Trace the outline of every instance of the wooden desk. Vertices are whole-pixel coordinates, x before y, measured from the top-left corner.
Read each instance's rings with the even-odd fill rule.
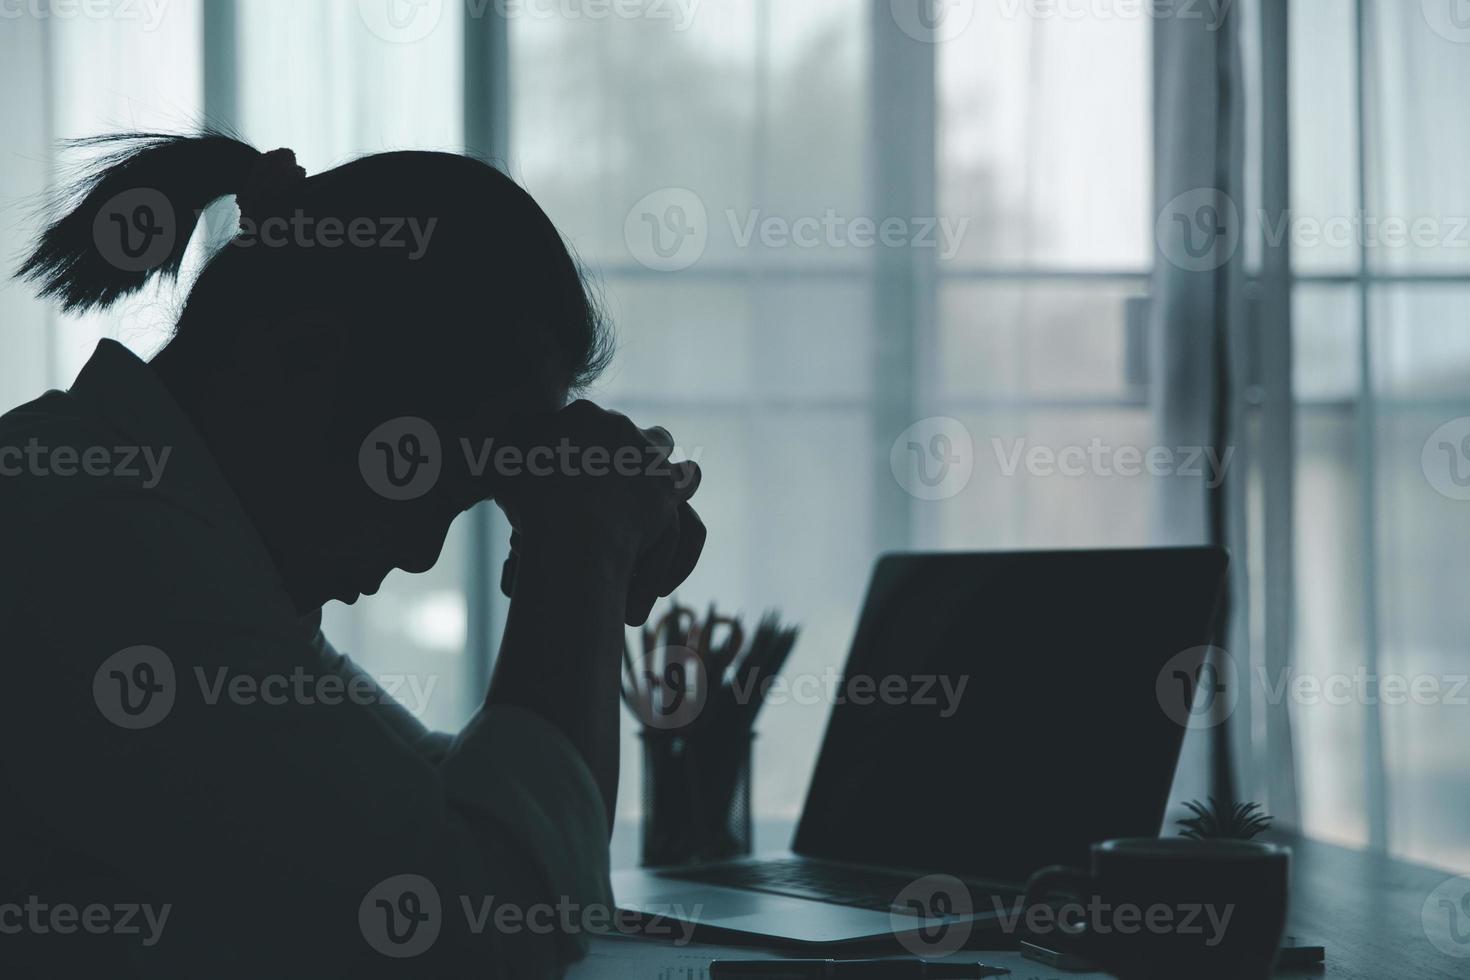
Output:
[[[1464,944],[1462,959],[1444,953],[1427,938],[1423,922],[1425,905],[1436,888],[1455,875],[1445,871],[1293,837],[1279,836],[1273,839],[1293,847],[1292,933],[1326,946],[1326,967],[1281,971],[1281,977],[1315,977],[1344,980],[1465,980],[1470,977],[1470,941]],[[695,944],[680,948],[626,940],[603,940],[593,947],[595,958],[573,972],[572,978],[637,976],[647,980],[704,980],[700,972],[712,957],[733,955],[731,950]],[[1063,978],[1081,980],[1094,974],[1069,974],[1018,959],[1015,953],[980,953],[973,957],[1011,967],[1016,980]],[[614,843],[615,866],[626,867],[636,860],[636,828],[621,830]],[[757,829],[757,848],[777,849],[789,842],[790,825],[765,825]],[[734,955],[754,958],[766,952],[745,948]],[[1470,921],[1461,921],[1461,929],[1470,930]],[[1432,906],[1431,914],[1448,915]]]
[[[1278,837],[1293,849],[1292,930],[1305,938],[1322,943],[1327,951],[1326,971],[1284,972],[1282,976],[1322,976],[1344,980],[1460,980],[1470,977],[1470,942],[1463,944],[1461,959],[1437,950],[1426,935],[1423,919],[1425,905],[1436,888],[1455,875],[1449,872],[1303,839]]]

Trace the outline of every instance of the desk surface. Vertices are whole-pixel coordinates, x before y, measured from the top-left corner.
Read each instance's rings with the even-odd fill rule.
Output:
[[[1319,977],[1341,980],[1460,980],[1470,977],[1470,935],[1455,949],[1459,959],[1435,947],[1426,934],[1424,916],[1427,903],[1432,915],[1447,916],[1430,897],[1453,873],[1300,838],[1277,837],[1293,848],[1292,932],[1326,947],[1326,967],[1283,971],[1282,977]],[[746,959],[770,954],[694,944],[683,947],[617,939],[595,943],[593,959],[573,971],[571,977],[638,977],[644,980],[703,980],[709,959],[736,954]],[[1018,959],[1017,954],[979,952],[968,957],[1011,967],[1016,980],[1059,977],[1082,980],[1092,974],[1069,974]],[[614,841],[615,866],[626,866],[636,858],[635,838],[625,832]],[[780,848],[789,835],[770,825],[758,833],[757,847]],[[1458,926],[1470,934],[1470,922]]]

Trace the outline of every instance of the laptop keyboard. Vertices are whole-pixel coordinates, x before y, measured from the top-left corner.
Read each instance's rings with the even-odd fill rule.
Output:
[[[664,876],[719,886],[819,901],[877,911],[916,915],[921,911],[911,906],[895,907],[894,901],[915,879],[901,875],[835,866],[795,859],[780,859],[751,863],[663,871]],[[988,894],[1007,895],[1015,892],[991,885],[984,888],[982,894],[971,888],[972,908],[980,909]]]

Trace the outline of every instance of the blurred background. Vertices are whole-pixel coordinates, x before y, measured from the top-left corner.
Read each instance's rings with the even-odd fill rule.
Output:
[[[1470,768],[1461,761],[1470,737],[1470,361],[1470,122],[1457,95],[1470,86],[1470,24],[1453,1],[1275,0],[1141,4],[1115,0],[625,0],[212,0],[18,0],[0,5],[0,249],[12,266],[40,225],[37,208],[68,171],[58,140],[107,132],[225,126],[263,150],[287,145],[311,174],[360,154],[405,147],[472,151],[496,160],[540,201],[598,281],[621,341],[617,361],[588,397],[670,430],[706,473],[696,504],[711,530],[704,561],[678,598],[754,616],[772,606],[804,627],[788,675],[841,668],[872,559],[882,550],[1071,547],[1220,540],[1236,555],[1229,656],[1238,693],[1228,730],[1238,792],[1313,836],[1470,870]],[[439,566],[426,575],[394,574],[377,597],[325,611],[328,636],[375,672],[433,676],[425,721],[453,730],[481,699],[504,606],[495,588],[505,532],[490,506],[462,518]],[[101,336],[149,355],[165,341],[184,292],[162,287],[104,315],[64,318],[9,282],[0,287],[0,404],[7,408],[71,381]],[[830,704],[773,704],[762,718],[755,762],[756,816],[787,820],[799,813]],[[1210,729],[1193,732],[1175,800],[1205,792]],[[1012,462],[1017,451],[1097,447],[1109,455],[1075,469]],[[638,815],[638,758],[629,718],[620,817]],[[193,270],[235,219],[227,199],[192,245]],[[1206,446],[1228,461],[1221,480],[1189,457]],[[957,758],[957,779],[983,773],[984,753]],[[1168,473],[1123,463],[1159,448]]]

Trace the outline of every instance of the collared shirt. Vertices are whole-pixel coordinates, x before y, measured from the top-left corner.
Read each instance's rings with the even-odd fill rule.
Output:
[[[298,619],[263,544],[191,423],[150,368],[120,345],[104,340],[68,392],[53,391],[0,417],[0,653],[4,666],[0,769],[0,976],[70,976],[83,967],[111,977],[535,977],[554,974],[584,944],[559,925],[577,917],[546,910],[603,908],[610,904],[605,810],[589,769],[560,731],[533,713],[512,707],[484,708],[457,737],[431,733],[321,637],[314,618]],[[313,697],[295,694],[304,675]]]

